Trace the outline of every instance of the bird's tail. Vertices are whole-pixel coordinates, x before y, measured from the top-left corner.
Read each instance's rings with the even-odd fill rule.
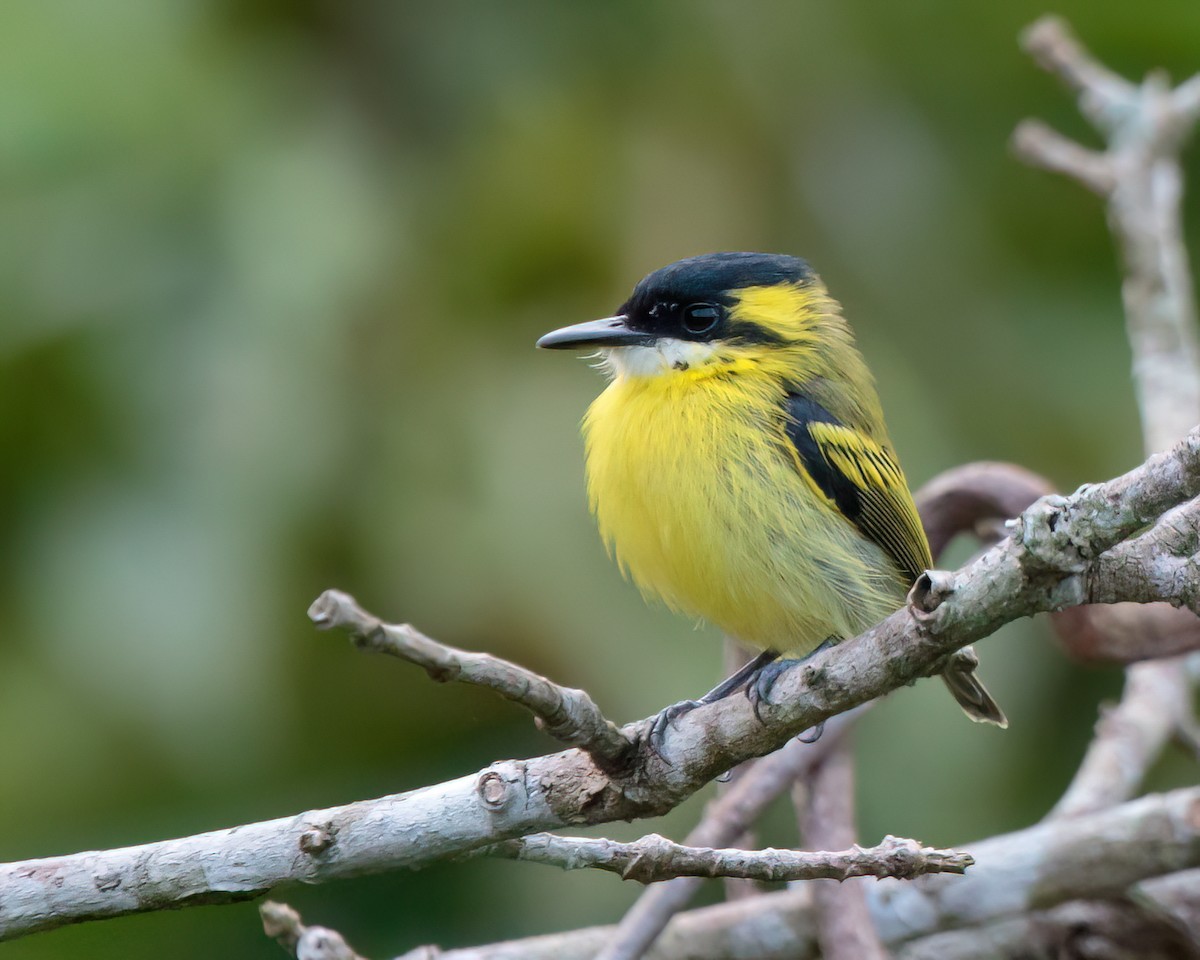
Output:
[[[972,648],[966,647],[952,656],[942,674],[943,679],[955,699],[966,714],[973,721],[994,724],[1004,729],[1009,725],[1003,711],[986,689],[975,672],[979,662]]]

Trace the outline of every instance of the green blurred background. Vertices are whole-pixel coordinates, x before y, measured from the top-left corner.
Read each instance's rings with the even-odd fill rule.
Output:
[[[432,685],[416,668],[364,656],[308,625],[305,607],[328,586],[350,590],[373,611],[459,645],[494,652],[591,691],[615,718],[628,721],[707,688],[720,672],[720,637],[643,603],[606,558],[586,512],[577,421],[602,381],[581,362],[531,348],[542,331],[609,312],[646,271],[683,256],[719,249],[783,250],[809,257],[844,304],[877,375],[893,434],[914,484],[972,458],[1014,459],[1068,488],[1122,471],[1141,459],[1113,254],[1097,199],[1012,160],[1006,142],[1015,121],[1032,114],[1088,139],[1069,97],[1018,53],[1016,33],[1044,9],[1040,3],[874,2],[441,3],[135,0],[66,3],[14,1],[0,6],[0,852],[5,861],[149,841],[413,788],[554,747],[519,710],[481,691]],[[954,844],[1036,820],[1069,780],[1103,698],[1119,690],[1119,671],[1078,669],[1056,652],[1043,623],[1020,623],[981,645],[985,676],[1013,720],[1007,734],[967,724],[935,682],[897,693],[862,724],[860,795],[863,838],[890,833]],[[431,940],[453,946],[616,919],[638,890],[614,879],[506,863],[469,863],[281,892],[313,921],[341,928],[362,952],[383,957]],[[130,918],[39,935],[5,947],[4,957],[280,957],[248,904]],[[1128,74],[1163,65],[1179,78],[1200,67],[1200,3],[1058,2],[1100,57]],[[700,809],[696,799],[661,823],[616,826],[605,834],[684,833]],[[763,829],[766,842],[791,843],[795,832],[782,806]],[[1158,786],[1192,776],[1178,758],[1155,772]]]

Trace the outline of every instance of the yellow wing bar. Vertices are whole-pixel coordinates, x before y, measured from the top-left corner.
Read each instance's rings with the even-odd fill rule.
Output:
[[[827,410],[806,396],[793,393],[787,401],[787,434],[795,448],[802,468],[807,471],[815,484],[862,533],[890,556],[907,582],[912,583],[932,562],[922,526],[901,468],[890,451],[863,433],[838,422]]]

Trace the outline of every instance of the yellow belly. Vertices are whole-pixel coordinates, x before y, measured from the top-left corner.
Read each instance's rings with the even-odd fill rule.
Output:
[[[764,377],[715,375],[706,369],[615,379],[589,409],[584,425],[587,445],[589,497],[607,547],[645,595],[659,598],[678,611],[707,620],[744,643],[799,654],[808,653],[826,638],[854,636],[899,606],[905,593],[888,558],[815,490],[789,454],[782,419],[783,388]]]

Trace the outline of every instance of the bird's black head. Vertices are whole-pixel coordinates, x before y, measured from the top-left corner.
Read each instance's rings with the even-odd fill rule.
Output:
[[[539,347],[558,348],[644,346],[663,341],[750,343],[770,343],[782,341],[781,328],[761,318],[751,321],[734,309],[742,301],[738,292],[752,288],[786,288],[794,290],[816,278],[806,261],[786,255],[753,253],[716,253],[679,260],[642,278],[615,316],[554,331],[538,340]]]
[[[814,275],[806,261],[787,255],[738,252],[709,254],[680,260],[651,273],[637,284],[631,296],[618,310],[630,329],[661,337],[700,341],[723,340],[759,340],[773,338],[770,332],[757,325],[741,323],[729,315],[736,301],[736,290],[752,287],[771,287],[783,284],[796,285],[812,279]]]

